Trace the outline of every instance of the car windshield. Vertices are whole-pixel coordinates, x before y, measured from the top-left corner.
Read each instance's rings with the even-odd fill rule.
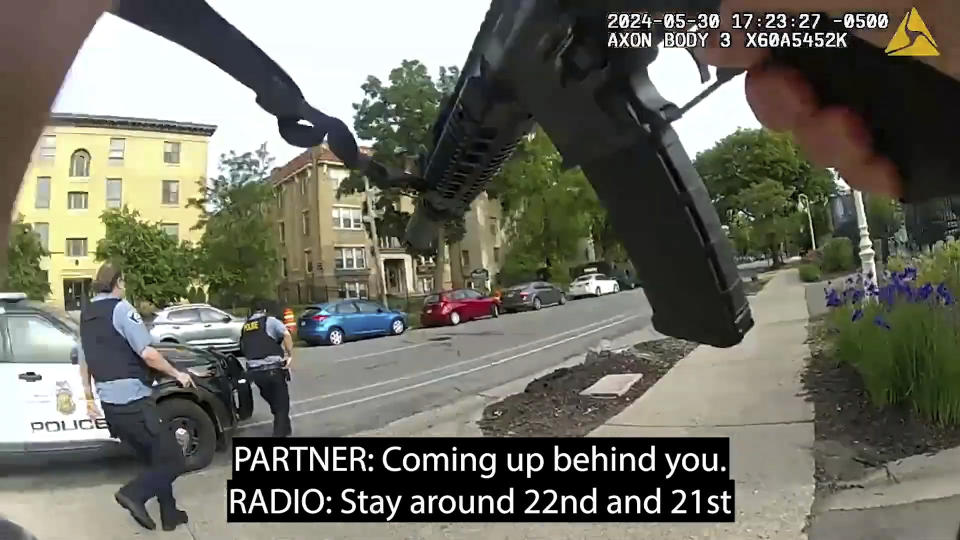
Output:
[[[591,275],[583,275],[577,278],[576,280],[577,282],[588,281],[593,277],[592,273]]]
[[[440,296],[435,294],[434,295],[430,295],[425,298],[424,303],[427,304],[432,304],[439,303],[440,301]]]
[[[64,324],[71,330],[76,333],[79,333],[80,329],[78,321],[66,311],[56,306],[49,304],[31,301],[27,301],[28,305],[52,315]]]

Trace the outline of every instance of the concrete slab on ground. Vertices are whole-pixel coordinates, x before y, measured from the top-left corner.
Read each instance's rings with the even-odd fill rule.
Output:
[[[625,393],[637,382],[642,379],[643,374],[611,374],[603,377],[588,388],[582,391],[580,395],[589,396],[600,399],[612,399],[621,396]]]
[[[960,496],[950,498],[877,508],[853,510],[836,510],[817,515],[811,521],[808,533],[809,540],[957,540],[960,536]]]

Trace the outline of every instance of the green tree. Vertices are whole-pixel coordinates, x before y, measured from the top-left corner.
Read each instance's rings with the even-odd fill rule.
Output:
[[[133,303],[144,301],[158,307],[164,307],[186,297],[196,276],[193,249],[189,242],[178,243],[176,239],[164,231],[160,223],[151,223],[140,219],[140,212],[124,208],[107,210],[99,217],[105,226],[105,237],[99,241],[95,253],[96,261],[113,261],[119,263],[124,270],[127,297]]]
[[[274,159],[263,144],[256,151],[239,154],[233,151],[220,157],[219,168],[220,174],[215,178],[199,181],[201,197],[189,199],[187,206],[201,210],[201,217],[193,229],[204,231],[198,246],[197,264],[202,281],[208,285],[210,297],[219,303],[236,307],[264,294],[264,291],[275,291],[279,280],[279,260],[277,231],[270,219],[270,209],[275,200],[269,179]]]
[[[532,138],[524,141],[493,182],[505,214],[511,216],[507,223],[511,254],[505,266],[506,274],[526,274],[539,268],[550,267],[554,269],[553,274],[563,274],[562,269],[577,257],[578,242],[589,235],[601,209],[595,193],[580,168],[563,170],[561,156],[547,135],[538,127]]]
[[[784,245],[797,230],[801,230],[800,215],[792,199],[793,189],[774,180],[768,179],[744,188],[729,202],[740,210],[740,215],[750,222],[751,237],[756,246],[770,255],[775,265],[782,264],[782,252]]]
[[[12,224],[8,238],[7,261],[4,289],[26,293],[30,299],[43,300],[51,293],[49,281],[46,274],[40,267],[40,259],[50,254],[42,245],[40,236],[33,230],[32,225],[23,222],[23,216],[19,215],[17,219]]]
[[[459,67],[440,67],[437,79],[432,78],[426,66],[417,60],[405,60],[390,72],[386,84],[371,74],[361,86],[365,96],[360,103],[354,103],[354,129],[359,139],[372,141],[373,158],[388,166],[403,168],[408,159],[430,148],[434,142],[432,128],[445,98],[451,94],[459,76]],[[403,237],[410,214],[400,209],[401,197],[416,197],[416,192],[395,188],[376,190],[377,229],[381,237]],[[354,172],[339,185],[338,197],[364,191],[364,181],[362,173]],[[463,219],[445,225],[446,243],[453,244],[461,240],[465,231]],[[433,253],[420,253],[427,256]]]
[[[765,129],[740,129],[719,141],[710,149],[697,154],[694,164],[709,192],[722,222],[727,225],[742,209],[737,204],[739,193],[744,189],[769,179],[791,189],[791,197],[796,203],[799,194],[805,194],[814,206],[825,204],[828,198],[836,189],[833,175],[829,170],[813,166],[802,154],[789,135],[774,133]]]

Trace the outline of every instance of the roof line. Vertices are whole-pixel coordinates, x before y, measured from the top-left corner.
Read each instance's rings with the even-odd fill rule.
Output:
[[[156,119],[102,115],[96,115],[76,113],[60,113],[56,112],[50,114],[49,125],[70,125],[80,127],[105,127],[117,129],[126,129],[175,133],[196,135],[213,136],[218,126],[214,125]]]

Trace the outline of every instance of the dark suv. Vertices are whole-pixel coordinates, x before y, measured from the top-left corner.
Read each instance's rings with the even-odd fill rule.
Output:
[[[0,411],[0,452],[8,457],[16,455],[98,453],[126,450],[110,435],[104,418],[88,418],[78,364],[79,324],[65,312],[47,304],[29,301],[22,293],[0,293]],[[243,366],[235,357],[210,350],[175,344],[157,344],[157,349],[180,370],[191,374],[198,385],[196,389],[186,389],[162,374],[155,373],[153,387],[158,406],[177,427],[176,433],[191,470],[205,468],[212,460],[216,450],[225,448],[229,435],[243,419],[249,418],[253,411],[253,396]]]

